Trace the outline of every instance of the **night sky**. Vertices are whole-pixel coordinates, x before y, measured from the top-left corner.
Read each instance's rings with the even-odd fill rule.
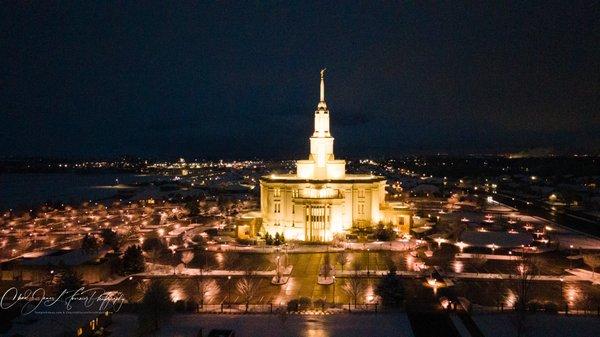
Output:
[[[326,67],[326,92],[337,156],[343,158],[421,153],[500,153],[509,151],[600,152],[600,6],[597,1],[552,3],[519,1],[509,5],[499,1],[468,7],[453,1],[445,5],[402,5],[372,1],[350,7],[348,2],[313,4],[239,6],[237,1],[220,1],[209,6],[188,2],[121,2],[71,1],[58,4],[48,1],[3,1],[0,7],[0,156],[117,156],[125,154],[160,157],[216,158],[224,157],[302,158],[307,155],[313,115],[318,99],[319,69]]]

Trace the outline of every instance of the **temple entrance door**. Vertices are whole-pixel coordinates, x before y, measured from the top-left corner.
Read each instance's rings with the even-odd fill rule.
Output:
[[[308,207],[307,215],[307,240],[315,242],[321,242],[326,240],[327,238],[326,234],[328,229],[329,217],[329,205],[312,205]]]

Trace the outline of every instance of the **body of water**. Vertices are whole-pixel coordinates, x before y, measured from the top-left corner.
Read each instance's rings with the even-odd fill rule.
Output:
[[[117,184],[129,184],[153,181],[159,177],[152,175],[143,175],[131,173],[112,173],[18,173],[0,174],[0,210],[15,208],[26,208],[35,206],[46,202],[77,203],[87,200],[95,200],[112,197],[118,193]]]

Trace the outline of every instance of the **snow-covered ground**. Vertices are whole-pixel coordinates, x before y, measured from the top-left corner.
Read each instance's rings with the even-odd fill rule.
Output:
[[[164,326],[156,336],[173,337],[195,337],[202,328],[205,335],[212,329],[231,329],[235,330],[236,337],[252,337],[256,336],[267,337],[334,336],[357,337],[369,336],[374,337],[394,336],[403,337],[414,337],[407,314],[402,313],[395,314],[346,314],[324,315],[289,315],[283,316],[275,314],[271,315],[221,315],[199,314],[177,315],[171,318],[171,323]],[[114,322],[111,327],[112,337],[135,336],[136,316],[129,314],[118,314],[112,317]]]
[[[488,260],[498,260],[513,261],[517,261],[521,260],[521,257],[517,255],[507,255],[485,254],[479,254],[461,253],[457,253],[456,255],[455,253],[455,258],[460,259],[470,259],[476,257],[482,257]]]
[[[599,284],[600,286],[600,275],[597,274],[599,273],[594,273],[590,271],[582,269],[576,268],[572,269],[566,269],[567,272],[576,276],[581,280],[589,281],[593,283],[594,284]]]
[[[518,247],[522,245],[529,245],[533,240],[532,234],[526,233],[521,233],[511,234],[507,232],[489,232],[467,231],[461,235],[461,240],[471,246],[483,247],[487,247],[493,244],[497,247],[508,247],[506,248]]]
[[[598,336],[600,329],[600,318],[597,316],[577,316],[549,315],[540,313],[528,316],[526,320],[526,327],[524,336],[533,337],[562,337],[566,336],[573,337],[587,337]],[[517,335],[515,321],[513,314],[483,314],[473,316],[474,320],[482,332],[486,337],[513,337]]]
[[[600,239],[593,237],[571,232],[572,233],[567,233],[555,235],[555,238],[559,241],[560,249],[570,249],[571,244],[574,250],[575,249],[596,250],[600,250]]]
[[[221,277],[230,276],[243,276],[249,274],[243,270],[222,270],[216,269],[204,270],[197,268],[174,268],[171,266],[159,264],[147,263],[147,271],[142,273],[133,274],[133,276],[142,276],[146,277],[155,276],[168,276],[172,275],[193,276]],[[276,270],[258,270],[256,271],[251,271],[249,275],[259,277],[270,277],[278,275]],[[290,275],[294,266],[290,265],[281,269],[282,275]]]
[[[368,250],[377,251],[381,250],[404,251],[414,249],[420,245],[415,239],[407,240],[399,240],[385,242],[379,241],[364,243],[358,243],[348,242],[339,247],[328,245],[307,245],[291,243],[286,246],[247,246],[232,244],[220,244],[212,245],[207,247],[209,251],[217,251],[221,252],[228,251],[234,251],[240,253],[263,253],[270,254],[279,252],[296,253],[319,253],[340,251],[345,249],[356,250]]]

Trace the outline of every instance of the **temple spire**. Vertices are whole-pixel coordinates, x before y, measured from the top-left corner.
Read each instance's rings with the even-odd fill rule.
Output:
[[[325,100],[325,91],[324,78],[324,74],[326,69],[325,68],[320,71],[321,82],[320,80],[320,102],[324,102]]]

